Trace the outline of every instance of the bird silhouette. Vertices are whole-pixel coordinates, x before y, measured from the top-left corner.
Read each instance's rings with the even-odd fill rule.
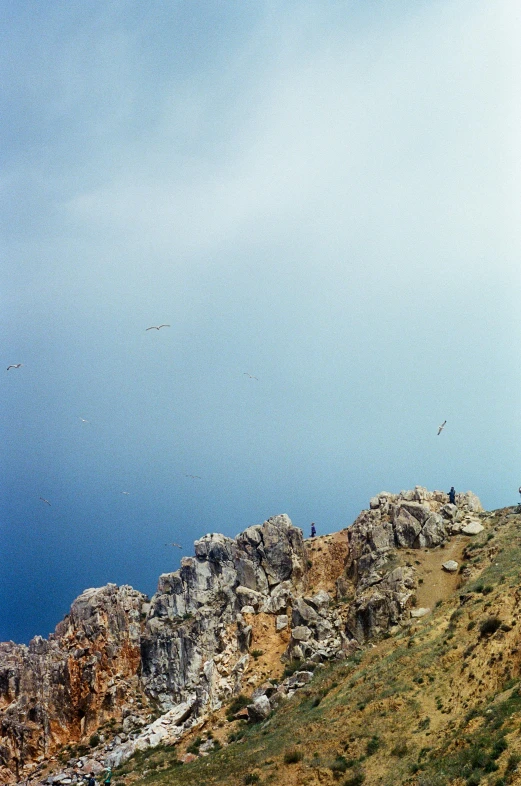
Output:
[[[185,474],[186,477],[189,477],[193,479],[202,479],[201,476],[199,476],[191,474]]]
[[[18,368],[22,367],[23,364],[21,363],[17,363],[19,364],[12,364],[7,367],[7,371],[11,369],[12,368]]]
[[[245,371],[243,375],[249,376],[248,377],[251,379],[253,379],[258,381],[258,379],[257,377],[250,374],[246,372]]]
[[[180,549],[182,549],[182,546],[174,542],[170,543],[166,543],[165,546],[172,546],[176,547]]]
[[[170,325],[166,324],[162,324],[158,326],[151,326],[146,329],[146,331],[153,329],[159,330],[164,327],[170,327]]]
[[[438,430],[437,435],[440,435],[442,431],[445,426],[447,421],[446,420],[439,426]]]
[[[40,500],[41,500],[48,505],[51,506],[51,503],[46,499],[40,496]]]
[[[90,423],[90,421],[85,419],[81,417],[78,418],[84,423]]]

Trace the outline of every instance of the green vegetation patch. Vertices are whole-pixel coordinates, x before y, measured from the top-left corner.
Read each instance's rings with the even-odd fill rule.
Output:
[[[507,734],[515,728],[514,721],[521,712],[521,696],[518,689],[513,689],[508,697],[500,702],[493,702],[481,708],[469,712],[466,717],[467,722],[481,715],[484,719],[484,725],[473,733],[471,737],[462,737],[466,744],[455,752],[445,754],[441,751],[433,751],[425,767],[428,776],[444,777],[438,783],[450,783],[452,779],[464,778],[468,786],[479,783],[488,775],[501,769],[498,760],[508,748]],[[517,767],[519,760],[511,765]],[[461,742],[461,732],[459,732],[459,742]],[[506,771],[510,767],[507,762]]]

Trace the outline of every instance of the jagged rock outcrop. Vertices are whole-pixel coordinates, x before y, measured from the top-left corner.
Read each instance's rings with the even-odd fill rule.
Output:
[[[69,614],[58,626],[48,640],[36,636],[28,646],[9,643],[0,644],[0,763],[18,775],[24,762],[42,760],[62,744],[79,739],[90,733],[110,717],[120,718],[130,702],[134,702],[140,692],[138,673],[140,661],[140,620],[147,597],[128,586],[118,587],[110,584],[103,588],[87,590],[74,601]]]
[[[28,647],[11,643],[0,644],[0,765],[19,776],[25,763],[41,761],[63,744],[86,738],[109,718],[135,717],[138,723],[150,717],[150,706],[169,714],[168,729],[192,723],[206,708],[217,708],[223,699],[241,688],[241,676],[248,662],[249,631],[241,612],[242,607],[284,609],[293,592],[302,592],[305,585],[306,563],[302,533],[284,514],[247,529],[235,539],[212,533],[195,542],[195,557],[182,559],[181,570],[160,577],[157,591],[151,600],[129,587],[109,586],[86,591],[74,601],[69,614],[47,641],[37,636]],[[159,731],[148,729],[133,737],[148,741],[158,739]],[[178,719],[178,706],[188,707]]]
[[[308,583],[310,564],[302,533],[284,514],[250,527],[233,539],[212,532],[195,542],[195,556],[182,559],[180,570],[160,576],[156,593],[150,599],[128,586],[86,590],[73,604],[69,614],[47,641],[38,637],[28,645],[0,644],[0,782],[19,779],[30,771],[26,766],[43,760],[65,743],[84,740],[112,717],[122,723],[119,733],[105,740],[102,734],[93,761],[116,766],[140,749],[177,740],[230,697],[244,689],[243,678],[248,669],[256,619],[262,619],[279,643],[283,660],[300,660],[300,671],[274,688],[268,684],[253,697],[245,716],[259,720],[310,679],[312,669],[325,660],[343,657],[366,641],[409,619],[416,586],[414,567],[396,563],[396,554],[402,548],[432,548],[444,544],[452,535],[476,526],[481,503],[471,492],[457,495],[456,505],[448,505],[448,495],[417,487],[414,491],[392,494],[381,492],[346,531],[349,550],[334,579],[338,591],[313,590]],[[70,773],[74,783],[75,772],[88,764],[81,758]]]
[[[442,546],[450,536],[465,530],[471,525],[481,526],[474,515],[482,511],[480,500],[471,492],[456,495],[456,505],[448,504],[448,495],[440,491],[431,492],[418,485],[414,490],[394,494],[383,492],[370,500],[370,509],[362,511],[348,531],[349,553],[346,574],[356,585],[355,597],[348,614],[347,633],[361,642],[379,635],[399,623],[404,617],[411,603],[415,587],[414,570],[403,566],[395,569],[391,559],[396,549],[408,548],[417,549]]]
[[[307,567],[302,531],[294,527],[286,515],[270,518],[263,525],[251,526],[234,539],[217,534],[209,534],[195,542],[195,557],[183,559],[180,570],[160,577],[158,589],[151,602],[141,643],[141,679],[145,692],[158,701],[165,710],[182,700],[186,691],[195,691],[201,706],[217,708],[224,697],[230,695],[234,688],[229,679],[231,673],[248,649],[250,631],[240,611],[246,607],[269,609],[274,613],[286,606],[292,594],[304,590]]]

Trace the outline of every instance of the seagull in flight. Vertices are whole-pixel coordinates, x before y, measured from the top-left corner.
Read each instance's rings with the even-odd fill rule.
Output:
[[[48,505],[51,506],[51,503],[46,499],[40,496],[40,500],[41,500]]]
[[[170,325],[166,324],[162,324],[158,326],[151,326],[146,329],[146,331],[153,329],[159,330],[164,327],[170,327]]]
[[[19,364],[12,364],[7,367],[7,371],[8,371],[12,368],[18,368],[22,367],[23,364],[21,363],[17,363]]]
[[[86,423],[90,423],[90,421],[85,419],[81,417],[78,418],[82,421],[80,422]]]
[[[202,479],[201,476],[199,476],[191,474],[185,474],[186,477],[189,477],[193,479]]]
[[[244,372],[244,375],[248,376],[251,379],[257,380],[258,382],[258,378],[257,377],[250,374],[246,372]]]
[[[442,431],[445,426],[447,421],[446,420],[439,426],[438,430],[437,435],[440,435]]]
[[[124,491],[122,491],[121,494],[126,495],[130,495],[130,492]]]
[[[180,549],[182,549],[182,546],[174,542],[170,543],[165,544],[165,546],[172,546],[176,547]]]

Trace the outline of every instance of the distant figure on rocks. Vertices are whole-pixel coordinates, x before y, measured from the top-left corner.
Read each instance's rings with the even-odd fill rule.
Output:
[[[88,776],[86,775],[85,774],[84,778],[87,782],[87,786],[96,786],[96,780],[95,782],[94,772],[91,772]]]
[[[112,771],[110,767],[106,767],[106,773],[103,783],[104,781],[104,786],[109,786],[111,785]]]
[[[449,503],[455,505],[456,503],[456,493],[454,487],[452,486],[449,492]]]
[[[311,526],[311,536],[313,539],[316,535],[316,528],[314,523],[312,523]]]

